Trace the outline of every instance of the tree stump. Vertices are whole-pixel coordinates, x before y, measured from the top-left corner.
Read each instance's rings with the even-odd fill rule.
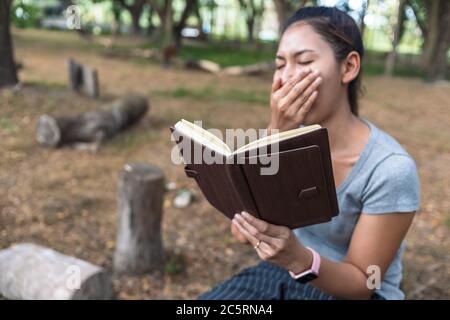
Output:
[[[110,273],[102,268],[85,261],[59,253],[51,249],[34,244],[24,243],[0,251],[0,294],[9,299],[42,300],[65,299],[111,299],[113,295]]]
[[[165,192],[164,177],[162,170],[152,165],[139,163],[135,164],[126,164],[119,178],[117,200],[118,198],[118,232],[114,260],[114,270],[119,273],[140,274],[154,270],[161,270],[164,262],[164,253],[161,236],[162,208],[164,193]]]
[[[99,87],[98,74],[97,70],[81,64],[77,62],[73,59],[68,59],[67,63],[69,78],[69,86],[71,90],[78,92],[83,92],[88,96],[94,98],[99,98]]]
[[[39,143],[46,146],[54,147],[58,147],[66,144],[78,142],[94,142],[100,144],[106,139],[127,128],[137,122],[149,109],[148,103],[145,97],[131,95],[117,100],[109,104],[98,110],[91,111],[83,114],[67,116],[56,118],[46,115],[41,116],[37,125],[36,138]]]

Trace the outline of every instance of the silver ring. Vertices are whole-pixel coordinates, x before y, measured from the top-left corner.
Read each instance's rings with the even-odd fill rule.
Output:
[[[260,239],[258,242],[254,247],[255,250],[258,249],[258,248],[260,245],[262,241]]]

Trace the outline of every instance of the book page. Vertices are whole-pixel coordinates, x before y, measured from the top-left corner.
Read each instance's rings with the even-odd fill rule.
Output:
[[[175,124],[175,128],[185,135],[193,139],[199,143],[209,148],[226,156],[261,147],[267,145],[280,142],[287,139],[316,130],[321,128],[321,126],[317,124],[294,129],[266,136],[242,146],[233,152],[226,143],[210,132],[197,125],[194,124],[184,119],[182,119]]]
[[[201,144],[215,151],[228,156],[232,152],[228,146],[221,140],[215,135],[199,126],[192,123],[184,119],[183,119],[175,124],[175,128],[177,129],[185,135],[191,138]]]
[[[263,137],[239,148],[233,152],[233,154],[261,147],[267,145],[280,142],[287,139],[307,133],[321,128],[321,126],[317,124],[312,125],[294,129]]]

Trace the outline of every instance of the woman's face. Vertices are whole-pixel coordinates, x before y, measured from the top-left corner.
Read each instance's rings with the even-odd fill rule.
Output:
[[[280,77],[283,85],[288,79],[298,74],[302,69],[309,68],[313,71],[317,69],[322,78],[322,82],[318,89],[318,95],[306,117],[304,123],[306,125],[322,122],[330,117],[336,110],[336,102],[341,101],[342,95],[346,95],[346,86],[342,83],[339,65],[336,60],[331,46],[320,37],[311,26],[306,23],[298,23],[288,28],[284,33],[280,41],[277,53],[276,62],[277,69],[274,74],[274,81]]]

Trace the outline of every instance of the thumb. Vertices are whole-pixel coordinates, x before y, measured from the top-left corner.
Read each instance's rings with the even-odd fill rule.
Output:
[[[247,238],[239,231],[233,223],[231,223],[231,232],[235,239],[239,241],[239,242],[243,244],[248,242]]]
[[[282,81],[280,77],[275,78],[272,84],[272,88],[271,91],[272,93],[276,91],[281,88],[281,83]]]

